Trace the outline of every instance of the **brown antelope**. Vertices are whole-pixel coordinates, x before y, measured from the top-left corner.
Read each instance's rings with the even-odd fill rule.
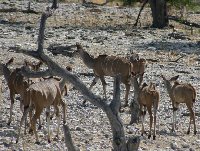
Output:
[[[14,102],[15,94],[20,94],[21,99],[20,102],[20,106],[21,110],[23,105],[26,106],[30,103],[23,100],[25,90],[27,89],[30,84],[31,83],[40,81],[37,79],[39,78],[34,78],[30,79],[24,77],[21,73],[21,68],[17,68],[13,71],[11,72],[5,65],[4,70],[5,70],[4,74],[6,81],[7,81],[10,92],[11,105],[10,106],[10,116],[9,120],[7,124],[10,125],[10,124],[12,120],[12,113]],[[10,61],[10,63],[13,62],[13,57]]]
[[[158,108],[159,101],[160,97],[159,92],[155,89],[155,85],[152,83],[151,82],[149,86],[145,83],[143,83],[143,84],[140,88],[138,83],[137,85],[138,86],[134,88],[138,90],[135,90],[135,91],[138,95],[138,101],[140,108],[140,110],[142,118],[142,131],[141,135],[145,134],[144,133],[144,121],[146,112],[146,108],[148,112],[150,117],[150,126],[148,138],[150,139],[151,135],[151,131],[153,122],[154,120],[154,124],[153,129],[154,127],[153,134],[153,140],[155,140],[156,136],[156,116]],[[152,106],[153,108],[153,116],[152,113]],[[154,114],[154,119],[153,117]]]
[[[7,82],[10,75],[11,71],[9,70],[7,66],[13,62],[14,58],[11,58],[8,62],[4,64],[2,62],[0,65],[0,76],[3,75],[4,75],[4,76]],[[2,92],[2,81],[0,81],[0,91],[1,89],[0,94],[0,99],[3,99],[1,98]]]
[[[138,57],[132,56],[130,57],[130,61],[133,65],[132,64],[133,69],[132,70],[134,73],[134,75],[138,75],[139,79],[139,86],[142,84],[144,72],[145,72],[146,64],[146,60],[143,58],[139,58],[139,55]]]
[[[115,76],[118,74],[120,74],[122,83],[124,83],[126,87],[125,102],[124,106],[127,106],[128,104],[128,97],[130,89],[130,87],[131,81],[130,83],[132,72],[132,65],[129,61],[124,58],[122,58],[114,56],[100,55],[96,58],[93,57],[88,54],[79,43],[76,43],[77,51],[74,53],[78,53],[81,58],[85,64],[88,68],[93,69],[95,77],[89,88],[91,90],[94,85],[95,85],[100,78],[101,81],[103,86],[104,94],[105,98],[107,98],[106,93],[106,84],[104,76]],[[83,103],[85,104],[85,100]]]
[[[173,112],[173,120],[172,131],[175,131],[176,123],[176,112],[180,103],[185,103],[190,113],[190,120],[188,129],[187,134],[191,133],[190,132],[190,126],[193,120],[194,126],[194,134],[198,133],[197,132],[196,129],[195,118],[195,114],[193,110],[193,106],[195,102],[196,96],[196,91],[194,87],[190,84],[184,83],[179,83],[179,82],[175,80],[177,80],[179,76],[175,76],[168,80],[162,74],[161,76],[164,81],[164,84],[167,89],[167,91],[172,102]],[[170,83],[174,82],[174,84],[173,85]]]
[[[19,139],[20,135],[21,127],[23,122],[26,117],[28,112],[34,107],[35,111],[35,113],[31,120],[31,131],[32,129],[34,133],[36,138],[36,143],[40,144],[35,126],[36,125],[36,121],[40,116],[44,108],[47,108],[49,112],[49,109],[52,104],[53,105],[55,110],[56,110],[56,115],[58,124],[57,135],[58,137],[60,123],[59,110],[58,105],[60,105],[61,104],[63,108],[63,120],[64,124],[66,122],[66,118],[65,109],[66,108],[65,104],[62,100],[62,94],[66,94],[63,91],[67,90],[63,88],[62,91],[60,87],[60,86],[63,81],[59,81],[54,78],[50,78],[43,81],[30,85],[29,87],[26,91],[25,94],[25,98],[28,100],[30,100],[30,104],[26,106],[21,120],[18,134],[16,142],[17,143]],[[50,142],[49,123],[50,116],[47,112],[48,133],[48,142]]]

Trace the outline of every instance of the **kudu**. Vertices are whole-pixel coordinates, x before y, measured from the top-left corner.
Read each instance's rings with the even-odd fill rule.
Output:
[[[38,82],[38,79],[29,79],[24,77],[21,73],[21,68],[17,68],[13,71],[11,72],[8,68],[7,66],[4,67],[5,73],[4,75],[6,80],[7,81],[10,92],[11,105],[10,106],[10,116],[7,124],[10,125],[10,124],[12,120],[12,112],[14,103],[15,95],[16,94],[20,94],[20,107],[22,110],[22,106],[25,106],[29,104],[29,102],[27,102],[23,99],[24,97],[24,93],[25,91],[31,83],[36,82]],[[13,57],[10,61],[10,63],[13,62]],[[42,65],[39,63],[38,63],[38,64]]]
[[[91,84],[89,88],[91,90],[94,85],[96,84],[99,79],[101,80],[103,87],[104,94],[105,98],[107,98],[106,93],[106,85],[105,76],[109,76],[113,77],[120,73],[121,76],[121,82],[125,84],[126,90],[125,98],[125,102],[124,106],[127,106],[128,104],[128,97],[130,89],[131,81],[131,77],[133,73],[132,70],[133,69],[132,65],[129,61],[124,58],[113,56],[104,55],[100,55],[96,58],[93,57],[87,53],[79,43],[76,43],[77,51],[76,50],[75,55],[77,52],[85,64],[88,68],[93,69],[95,77]],[[83,103],[85,104],[85,100]]]
[[[129,59],[132,64],[132,69],[133,67],[132,71],[134,74],[135,76],[136,74],[139,79],[139,86],[141,85],[143,80],[143,76],[145,72],[146,64],[146,60],[143,58],[139,58],[139,56],[132,55]]]
[[[63,108],[63,123],[67,122],[66,121],[66,106],[64,102],[62,100],[62,94],[66,94],[62,91],[65,91],[64,86],[62,88],[62,90],[60,85],[64,85],[63,84],[63,80],[59,81],[57,79],[53,78],[50,78],[43,81],[33,84],[29,86],[25,93],[25,98],[31,103],[26,106],[21,119],[17,138],[16,143],[19,141],[20,133],[22,124],[26,117],[28,112],[32,110],[33,106],[35,110],[35,113],[31,120],[31,129],[34,133],[36,138],[36,143],[38,144],[40,143],[38,137],[37,132],[35,127],[36,125],[36,121],[40,116],[44,108],[47,108],[48,113],[47,114],[48,134],[48,142],[50,142],[50,134],[49,127],[50,113],[49,115],[50,106],[53,105],[56,112],[57,121],[58,123],[57,136],[59,135],[60,119],[58,104],[59,105],[61,104]]]
[[[195,102],[196,96],[196,91],[194,87],[190,84],[184,83],[179,83],[179,82],[175,80],[177,80],[179,76],[175,76],[169,79],[169,80],[164,77],[166,76],[161,75],[162,79],[164,80],[164,84],[166,88],[172,103],[173,111],[173,120],[172,131],[175,131],[176,123],[176,113],[180,103],[185,103],[190,113],[190,120],[188,129],[187,134],[191,133],[190,132],[190,127],[193,120],[194,126],[194,134],[196,134],[197,133],[195,121],[195,112],[193,111],[193,107]],[[172,86],[172,82],[174,82],[173,84]]]
[[[2,62],[0,65],[0,76],[3,75],[4,75],[5,80],[8,82],[9,77],[11,73],[12,72],[8,69],[8,65],[12,63],[14,60],[14,58],[11,58],[8,62],[4,64]],[[2,97],[2,81],[0,81],[0,91],[1,89],[0,94],[0,99],[2,99],[1,95]]]
[[[144,133],[144,122],[146,113],[146,109],[148,111],[150,118],[150,125],[148,138],[152,137],[151,136],[152,125],[154,121],[153,130],[153,140],[155,140],[156,136],[156,117],[159,103],[160,97],[159,91],[155,89],[155,84],[151,83],[148,86],[145,82],[140,88],[140,86],[135,78],[134,80],[134,90],[138,95],[138,101],[140,110],[140,114],[142,117],[142,131],[141,135],[145,134]],[[153,108],[153,116],[152,113],[152,106]]]

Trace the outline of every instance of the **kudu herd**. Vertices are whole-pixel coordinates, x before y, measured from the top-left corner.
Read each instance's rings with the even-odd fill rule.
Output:
[[[1,75],[3,75],[10,91],[10,116],[7,124],[10,125],[12,120],[12,116],[15,94],[20,94],[20,107],[23,113],[20,123],[16,142],[19,141],[22,124],[25,120],[25,133],[26,131],[26,120],[28,112],[30,121],[29,124],[30,127],[29,132],[34,132],[36,139],[36,143],[40,143],[36,128],[37,119],[39,119],[44,108],[46,108],[46,112],[48,129],[48,142],[50,142],[50,134],[49,130],[50,118],[50,107],[53,106],[57,119],[58,125],[57,132],[57,136],[59,136],[60,117],[59,105],[61,105],[63,110],[63,123],[66,123],[66,106],[63,98],[67,93],[67,85],[61,78],[55,77],[29,78],[25,77],[22,73],[21,70],[24,66],[34,71],[39,71],[43,63],[41,62],[35,63],[25,60],[23,67],[10,70],[8,66],[14,62],[14,58],[11,58],[6,64],[0,64]],[[115,77],[116,75],[120,74],[121,78],[121,82],[125,85],[126,89],[124,107],[128,106],[128,96],[132,84],[134,87],[134,92],[138,94],[137,100],[139,105],[142,124],[141,136],[144,134],[144,125],[146,110],[149,112],[150,122],[148,138],[152,137],[151,136],[152,125],[153,127],[153,141],[156,137],[156,119],[160,98],[160,94],[156,87],[151,81],[149,85],[143,83],[143,77],[147,63],[145,59],[138,56],[132,56],[128,58],[114,56],[102,55],[97,56],[96,58],[90,55],[83,47],[80,43],[76,43],[76,50],[73,54],[79,56],[87,67],[93,70],[95,76],[89,88],[91,90],[100,78],[103,87],[104,97],[107,98],[106,91],[106,85],[105,76]],[[176,112],[180,103],[185,103],[190,113],[190,120],[187,134],[190,134],[190,126],[193,121],[194,124],[194,134],[197,133],[195,121],[195,113],[193,109],[196,97],[196,92],[194,87],[190,84],[179,83],[177,80],[178,76],[173,77],[168,80],[162,74],[161,76],[172,103],[173,111],[173,120],[172,131],[175,131],[176,117]],[[139,80],[134,81],[132,77],[139,77]],[[66,67],[67,70],[72,71],[71,67]],[[0,89],[2,86],[2,82],[0,82]],[[0,97],[2,92],[0,90]],[[39,125],[41,128],[41,121]],[[86,101],[83,102],[85,105]],[[33,111],[34,115],[32,116]]]

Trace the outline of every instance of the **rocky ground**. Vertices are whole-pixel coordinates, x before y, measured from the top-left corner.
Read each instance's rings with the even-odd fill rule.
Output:
[[[158,113],[157,130],[157,135],[156,140],[148,139],[146,135],[141,138],[141,142],[139,150],[163,150],[196,151],[200,150],[200,100],[199,84],[200,60],[199,56],[200,50],[200,30],[194,28],[192,35],[190,28],[181,25],[171,21],[170,24],[175,26],[176,30],[174,33],[172,29],[154,29],[148,28],[151,20],[150,11],[147,7],[143,12],[141,19],[141,27],[134,28],[133,25],[140,8],[126,8],[105,6],[92,8],[73,3],[66,4],[60,4],[58,9],[52,17],[48,19],[46,28],[45,39],[45,52],[56,62],[61,66],[71,65],[73,68],[73,73],[78,75],[81,80],[88,86],[92,83],[93,76],[84,76],[79,73],[90,73],[92,70],[87,68],[79,58],[75,57],[70,57],[71,52],[66,50],[62,51],[64,55],[60,54],[56,55],[55,51],[58,46],[66,47],[74,44],[79,41],[91,55],[97,56],[101,54],[116,55],[125,57],[133,52],[137,53],[149,61],[144,76],[144,81],[148,83],[151,81],[156,83],[157,88],[160,92],[160,101]],[[82,150],[94,150],[103,151],[112,149],[112,137],[109,122],[104,112],[88,102],[85,107],[82,104],[84,96],[76,90],[70,89],[68,95],[64,99],[67,105],[67,123],[70,128],[75,145]],[[20,12],[10,13],[0,12],[0,60],[4,63],[12,57],[15,57],[14,64],[9,68],[13,69],[22,65],[25,58],[34,61],[34,59],[23,54],[15,51],[11,48],[37,49],[37,37],[41,13],[39,14],[27,14]],[[43,115],[43,129],[38,131],[41,144],[39,145],[34,144],[36,138],[30,134],[22,136],[18,144],[15,144],[17,130],[22,113],[19,108],[19,101],[16,101],[13,113],[14,114],[11,126],[7,126],[6,122],[8,121],[10,104],[9,92],[7,84],[2,76],[3,83],[0,110],[0,150],[64,150],[64,138],[62,130],[59,139],[55,139],[49,144],[46,139],[47,133],[45,118]],[[197,135],[193,135],[193,125],[192,128],[192,133],[188,135],[186,133],[189,122],[189,116],[184,116],[188,111],[185,105],[181,105],[178,114],[177,129],[176,133],[171,133],[172,115],[172,106],[162,80],[159,76],[162,74],[168,77],[175,75],[180,75],[180,81],[191,83],[197,90],[197,98],[194,108],[198,115],[196,117]],[[126,136],[140,135],[141,124],[129,125],[130,119],[129,108],[125,108],[125,112],[120,113],[124,126]],[[18,8],[19,10],[26,9],[27,1],[8,1],[4,0],[0,5],[0,9]],[[42,3],[35,3],[30,7],[37,12],[43,12],[48,4]],[[108,84],[107,91],[110,100],[112,99],[113,85],[113,79],[108,77],[106,79]],[[196,14],[189,12],[188,15],[189,20],[200,24],[200,14]],[[100,82],[92,89],[93,93],[103,97],[103,91]],[[51,130],[52,138],[55,138],[56,124],[56,119],[51,120]],[[125,89],[124,85],[121,85],[122,89],[121,98],[123,102]],[[147,114],[145,127],[148,131],[149,117]],[[129,97],[129,102],[131,102],[133,95],[133,89]],[[180,60],[176,61],[180,56],[184,56]]]

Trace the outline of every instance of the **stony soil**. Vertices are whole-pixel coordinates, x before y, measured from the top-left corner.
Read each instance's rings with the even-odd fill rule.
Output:
[[[176,32],[172,34],[172,29],[154,29],[148,28],[151,20],[150,11],[147,7],[143,12],[141,19],[141,27],[132,28],[140,8],[122,8],[106,6],[94,8],[88,7],[73,3],[68,4],[60,4],[58,9],[52,17],[48,19],[45,36],[45,52],[56,62],[61,66],[72,65],[74,74],[76,74],[88,87],[94,77],[80,75],[80,73],[90,73],[93,71],[87,68],[79,58],[59,54],[55,55],[46,49],[50,46],[69,46],[74,44],[79,41],[89,53],[95,56],[101,54],[116,55],[125,57],[133,52],[137,53],[148,60],[148,65],[144,77],[144,81],[148,83],[151,81],[155,83],[160,93],[160,101],[158,113],[157,130],[157,135],[156,140],[148,139],[146,134],[141,138],[141,142],[139,150],[163,150],[196,151],[200,150],[200,94],[199,89],[200,85],[199,81],[200,63],[200,33],[199,29],[194,29],[192,36],[190,29],[174,22],[169,22],[176,27]],[[67,123],[70,128],[75,145],[82,150],[94,150],[103,151],[112,149],[112,136],[109,122],[104,112],[87,101],[86,107],[82,105],[83,95],[76,90],[70,89],[68,95],[64,99],[67,105]],[[41,14],[25,14],[20,12],[14,13],[6,13],[0,12],[0,60],[4,63],[13,56],[15,59],[14,64],[9,68],[13,69],[22,65],[25,58],[34,61],[36,60],[13,50],[12,47],[18,47],[31,50],[37,49],[37,37],[40,19]],[[45,117],[43,115],[43,129],[38,131],[41,144],[36,146],[35,142],[35,137],[29,134],[22,136],[18,144],[15,144],[17,130],[22,113],[19,108],[19,101],[16,101],[13,113],[14,114],[11,126],[7,126],[10,104],[9,92],[7,84],[2,76],[3,83],[0,110],[0,150],[65,150],[64,143],[64,138],[62,130],[59,139],[54,139],[56,130],[56,119],[51,120],[52,143],[47,143],[47,131]],[[189,116],[183,116],[188,111],[185,105],[181,105],[178,112],[177,129],[176,133],[171,133],[172,115],[172,106],[168,95],[160,77],[161,73],[169,77],[175,75],[180,75],[180,81],[191,83],[197,90],[197,98],[194,108],[198,115],[196,117],[197,135],[193,135],[193,125],[191,134],[187,135],[186,133],[189,123]],[[141,124],[129,125],[130,119],[129,108],[125,108],[125,112],[120,113],[124,126],[126,136],[140,135]],[[0,9],[10,8],[25,9],[27,5],[27,1],[18,2],[5,0],[0,5]],[[108,84],[107,91],[110,100],[112,99],[113,87],[113,79],[108,77],[106,79]],[[31,8],[38,12],[44,11],[47,4],[41,3],[35,3]],[[103,93],[102,86],[99,82],[92,90],[95,94],[103,97]],[[188,14],[190,21],[200,23],[200,14],[194,14],[190,11]],[[148,133],[149,117],[147,114],[145,127]],[[122,89],[121,98],[123,102],[125,89],[124,85],[121,85]],[[129,97],[129,102],[131,102],[133,95],[133,89]],[[185,56],[176,62],[173,62],[182,55]]]

